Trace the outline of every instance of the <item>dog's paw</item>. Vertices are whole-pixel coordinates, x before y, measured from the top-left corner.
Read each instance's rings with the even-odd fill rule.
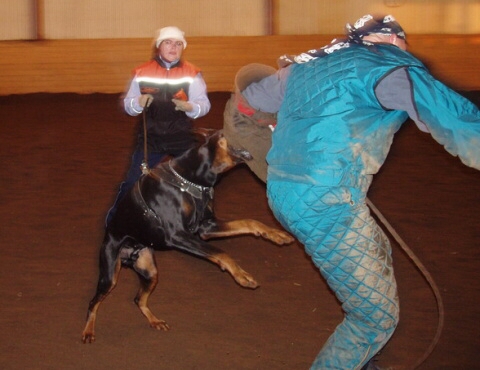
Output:
[[[284,231],[276,229],[271,229],[266,234],[262,235],[265,238],[270,240],[276,244],[279,245],[289,244],[293,242],[295,240],[294,239],[291,235]]]
[[[94,343],[95,341],[95,334],[93,333],[88,333],[84,332],[83,334],[82,332],[82,341],[84,344],[89,343]]]
[[[150,322],[150,326],[154,329],[158,330],[167,331],[171,328],[169,326],[164,320],[160,320],[156,319],[158,320],[153,320]]]
[[[243,272],[234,275],[235,281],[240,285],[245,288],[254,289],[258,288],[259,285],[255,279],[248,273],[244,271],[241,271]]]

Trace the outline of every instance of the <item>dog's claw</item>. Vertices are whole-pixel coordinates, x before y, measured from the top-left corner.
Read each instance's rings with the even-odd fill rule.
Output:
[[[89,333],[87,334],[83,334],[82,339],[82,341],[84,344],[89,343],[94,343],[95,341],[95,335],[93,333]]]

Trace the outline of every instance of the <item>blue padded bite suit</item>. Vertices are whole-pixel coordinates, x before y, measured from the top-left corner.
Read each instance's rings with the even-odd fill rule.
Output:
[[[384,346],[393,333],[399,319],[399,306],[396,283],[392,267],[391,248],[387,237],[371,216],[366,203],[366,196],[373,176],[383,164],[390,148],[394,135],[408,116],[405,111],[385,110],[375,96],[375,87],[384,77],[401,68],[407,69],[412,85],[412,96],[416,106],[418,117],[438,142],[469,166],[480,168],[480,117],[476,107],[433,78],[419,60],[392,45],[377,45],[374,52],[363,45],[353,45],[348,48],[303,64],[293,64],[272,140],[272,147],[267,156],[268,167],[267,192],[270,207],[280,223],[300,241],[341,303],[346,316],[324,345],[311,369],[359,369]]]

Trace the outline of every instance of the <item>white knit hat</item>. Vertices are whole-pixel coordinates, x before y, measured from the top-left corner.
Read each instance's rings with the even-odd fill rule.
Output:
[[[180,41],[183,43],[185,49],[187,45],[187,43],[184,37],[184,32],[179,29],[179,28],[173,26],[170,26],[162,28],[161,29],[157,31],[156,44],[155,44],[157,48],[158,48],[162,41],[166,40],[167,39],[172,39]]]

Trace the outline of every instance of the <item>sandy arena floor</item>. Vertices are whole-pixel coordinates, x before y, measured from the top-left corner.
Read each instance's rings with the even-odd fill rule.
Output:
[[[0,292],[1,306],[0,369],[175,369],[181,370],[308,369],[326,339],[343,317],[338,303],[298,243],[281,248],[255,237],[240,237],[215,241],[262,284],[255,292],[239,287],[230,276],[211,263],[175,251],[156,253],[161,281],[150,300],[151,309],[171,326],[170,332],[153,331],[133,303],[137,287],[136,275],[123,269],[118,286],[99,310],[96,344],[84,345],[81,339],[88,303],[94,293],[97,279],[97,253],[103,234],[103,219],[112,202],[129,162],[135,120],[122,114],[117,95],[34,94],[0,97],[1,128],[0,143],[0,220]],[[480,172],[467,167],[448,154],[429,136],[417,130],[409,121],[398,133],[387,162],[375,179],[369,196],[425,265],[439,286],[445,305],[445,326],[437,347],[420,369],[476,369],[480,362],[479,305],[480,297],[480,223]],[[419,271],[393,241],[393,252],[401,302],[401,322],[393,338],[378,357],[378,365],[392,369],[408,369],[427,349],[436,331],[438,316],[435,298]],[[255,218],[272,226],[276,223],[267,206],[264,185],[256,180],[246,167],[237,167],[222,178],[216,189],[217,215],[224,218]],[[212,93],[212,113],[198,122],[198,126],[220,128],[228,93]],[[478,103],[479,93],[470,95]]]

